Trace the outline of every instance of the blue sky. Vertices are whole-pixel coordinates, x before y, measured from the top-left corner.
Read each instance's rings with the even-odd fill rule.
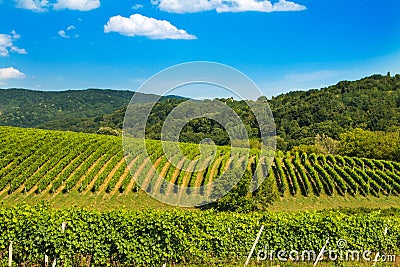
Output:
[[[330,85],[342,80],[353,80],[376,73],[400,73],[400,0],[373,1],[369,0],[301,0],[295,1],[237,0],[11,0],[0,0],[0,88],[18,87],[40,90],[53,90],[99,88],[126,89],[135,90],[148,77],[171,65],[191,61],[212,61],[229,65],[243,72],[256,82],[267,97],[291,90],[317,88]]]

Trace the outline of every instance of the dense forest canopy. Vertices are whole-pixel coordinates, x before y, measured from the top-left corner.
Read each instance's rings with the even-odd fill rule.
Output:
[[[0,90],[0,124],[3,125],[23,127],[34,127],[45,128],[46,123],[52,122],[72,120],[94,117],[113,112],[117,109],[126,106],[132,96],[132,92],[126,91],[102,90],[95,89],[57,92],[33,91],[22,89],[9,89],[5,90]],[[63,130],[68,130],[69,125],[65,125]]]
[[[325,134],[335,139],[339,138],[339,134],[352,129],[357,128],[373,131],[390,131],[395,129],[400,126],[400,75],[396,75],[392,78],[388,72],[388,76],[374,75],[354,82],[344,81],[332,86],[318,90],[312,90],[304,92],[293,92],[275,97],[269,101],[276,122],[278,135],[284,140],[284,145],[288,148],[304,143],[311,143],[317,134]]]

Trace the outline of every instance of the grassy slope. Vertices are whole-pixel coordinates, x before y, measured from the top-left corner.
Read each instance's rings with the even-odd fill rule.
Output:
[[[13,195],[8,196],[4,194],[0,196],[2,203],[7,206],[12,206],[18,203],[34,204],[43,201],[50,202],[54,208],[61,208],[74,206],[92,209],[105,210],[110,210],[122,208],[133,209],[155,208],[158,209],[174,209],[175,207],[159,202],[143,192],[127,195],[115,195],[111,196],[105,193],[99,194],[83,194],[76,192],[54,196],[48,193],[35,196]],[[371,208],[387,209],[392,207],[396,208],[400,208],[400,202],[399,197],[394,196],[375,198],[377,197],[353,197],[349,196],[345,197],[338,196],[334,197],[320,196],[322,197],[294,197],[280,198],[267,209],[271,211],[284,211],[293,212],[307,210],[319,210],[335,208],[362,208],[366,207]]]

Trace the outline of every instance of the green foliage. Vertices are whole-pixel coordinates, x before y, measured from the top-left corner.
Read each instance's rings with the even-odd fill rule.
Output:
[[[273,204],[279,197],[279,194],[277,186],[275,177],[274,176],[274,172],[270,170],[268,170],[268,165],[270,165],[266,162],[267,163],[263,164],[259,171],[260,171],[259,176],[265,178],[265,179],[258,189],[252,193],[254,197],[256,208],[259,210],[266,210],[268,206]]]
[[[386,195],[389,195],[392,191],[392,186],[390,185],[383,179],[377,174],[371,170],[366,170],[366,173],[371,179],[373,181],[378,185],[379,185],[379,191]]]
[[[275,173],[278,183],[278,188],[281,195],[282,197],[286,191],[287,189],[288,191],[288,186],[287,182],[286,175],[282,167],[281,158],[277,157],[275,157],[274,162],[276,170],[276,175]]]
[[[110,127],[102,127],[95,133],[99,134],[108,135],[116,136],[120,136],[122,135],[122,131],[119,129],[114,129]]]
[[[324,191],[325,191],[327,195],[332,196],[334,193],[335,185],[331,177],[321,165],[316,161],[314,161],[313,164],[314,164],[313,166],[319,175],[322,179],[321,180],[324,184]]]
[[[336,172],[334,168],[333,168],[327,163],[326,162],[323,166],[323,167],[332,178],[333,182],[334,180],[336,184],[336,190],[338,193],[340,195],[345,196],[348,191],[348,187],[346,183],[340,175]]]
[[[364,179],[357,173],[351,168],[345,165],[343,171],[348,173],[348,176],[349,174],[351,178],[347,177],[347,179],[352,179],[354,183],[350,183],[353,185],[353,188],[359,188],[363,196],[367,196],[368,195],[370,190],[368,185]],[[360,187],[354,184],[357,183]]]
[[[303,193],[304,196],[308,196],[310,195],[312,191],[312,187],[309,181],[309,179],[303,165],[302,164],[300,158],[299,153],[295,153],[295,158],[293,162],[295,168],[299,174],[299,179],[300,177]]]
[[[364,182],[360,182],[361,187],[367,188],[368,188],[369,193],[376,197],[379,197],[379,194],[381,190],[380,186],[365,173],[363,169],[354,169],[355,172],[361,177]],[[366,185],[361,185],[364,183],[367,184],[367,187],[364,186]]]
[[[351,176],[338,165],[336,165],[335,164],[334,169],[347,184],[348,185],[347,190],[347,192],[354,196],[357,195],[358,191],[358,185]]]
[[[286,170],[287,168],[288,175],[291,181],[291,190],[292,195],[297,195],[295,194],[299,193],[300,189],[296,173],[295,172],[291,159],[291,154],[289,153],[287,153],[283,160]]]
[[[345,133],[340,134],[340,140],[338,148],[338,153],[349,156],[354,157],[362,157],[378,159],[382,159],[396,161],[400,160],[400,131],[398,128],[396,131],[386,132],[379,131],[377,132],[368,131],[360,129],[355,129]]]
[[[127,105],[132,97],[133,93],[128,91],[106,90],[93,89],[87,90],[55,92],[34,91],[17,89],[9,89],[7,90],[0,90],[0,105],[1,109],[0,116],[0,125],[16,126],[23,127],[39,127],[49,129],[72,130],[80,130],[94,132],[101,127],[99,127],[83,122],[88,118],[101,116],[114,111]]]
[[[324,134],[317,134],[315,140],[315,145],[320,153],[327,154],[335,154],[337,150],[338,144],[339,142],[328,136]]]
[[[299,144],[312,144],[317,134],[329,136],[338,141],[340,134],[356,128],[373,131],[389,131],[394,127],[400,127],[400,121],[399,101],[400,97],[400,75],[390,77],[379,75],[374,75],[357,81],[344,81],[332,86],[318,90],[300,91],[283,94],[273,98],[269,101],[275,120],[277,127],[277,134],[286,142],[287,150]]]
[[[310,154],[314,153],[315,154],[321,154],[322,152],[316,145],[312,144],[302,144],[300,145],[294,146],[291,150],[291,152],[295,154],[296,153],[302,154],[303,153]]]
[[[244,212],[248,212],[252,211],[256,209],[256,204],[253,199],[251,193],[249,193],[249,188],[252,178],[252,173],[247,169],[244,174],[237,184],[224,196],[222,198],[216,199],[218,197],[224,192],[226,192],[228,188],[232,187],[232,181],[237,180],[237,174],[233,172],[229,172],[225,174],[225,178],[221,182],[217,179],[215,189],[212,193],[211,198],[217,201],[204,208],[214,208],[219,211],[229,211]]]
[[[323,192],[323,185],[319,177],[318,173],[313,167],[307,159],[306,156],[303,164],[308,173],[310,178],[311,178],[314,188],[314,193],[316,196],[320,196]]]
[[[0,207],[0,232],[0,251],[6,251],[10,241],[13,241],[13,264],[20,266],[44,266],[44,254],[48,255],[51,261],[56,258],[59,266],[160,266],[165,263],[169,265],[179,264],[188,265],[219,266],[245,259],[261,226],[266,226],[256,250],[266,247],[271,250],[312,250],[319,251],[328,237],[333,245],[340,239],[345,238],[349,250],[370,250],[375,253],[381,251],[396,254],[400,253],[400,219],[398,210],[390,210],[386,212],[363,210],[357,215],[352,210],[291,213],[258,213],[240,214],[231,212],[193,211],[176,210],[170,211],[151,210],[135,211],[119,210],[104,212],[84,210],[75,208],[65,209],[52,209],[45,205],[30,206],[22,205],[9,208]],[[6,266],[8,258],[6,253],[0,253],[0,265]],[[60,231],[62,222],[66,222],[65,232]],[[389,232],[385,235],[383,230],[387,227]]]

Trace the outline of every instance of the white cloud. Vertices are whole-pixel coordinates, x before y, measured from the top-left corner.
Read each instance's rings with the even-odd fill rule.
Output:
[[[284,0],[280,0],[280,1],[276,3],[273,5],[274,11],[302,11],[307,9],[306,6],[289,1]]]
[[[279,2],[273,3],[267,0],[262,1],[250,0],[231,0],[228,4],[224,3],[216,8],[217,12],[243,12],[250,11],[267,12],[290,11],[297,11],[306,10],[305,6],[300,5],[296,3],[284,0],[280,0]]]
[[[132,8],[133,10],[137,10],[143,8],[143,5],[141,4],[136,4],[132,6]]]
[[[110,18],[108,22],[104,27],[104,33],[117,32],[123,35],[128,36],[145,36],[151,39],[184,39],[188,40],[193,39],[197,39],[197,37],[193,35],[189,34],[184,30],[177,28],[169,22],[165,20],[159,20],[152,18],[147,17],[139,14],[135,14],[127,18],[118,15]]]
[[[16,7],[19,8],[30,10],[37,12],[44,12],[48,10],[51,5],[56,10],[67,9],[83,11],[88,11],[100,7],[100,0],[56,0],[56,3],[52,4],[49,3],[49,0],[14,0],[16,3]]]
[[[217,0],[159,0],[157,1],[152,1],[152,5],[157,5],[160,10],[173,13],[191,13],[211,10],[215,9],[219,1]]]
[[[71,34],[67,32],[69,32],[75,30],[75,26],[71,25],[66,28],[66,30],[60,30],[58,31],[58,35],[64,38],[71,38]],[[78,36],[78,34],[76,34],[75,33],[74,38],[77,38]]]
[[[10,68],[0,68],[0,82],[1,82],[5,80],[12,79],[20,79],[25,78],[25,74],[18,70],[12,67],[8,67]]]
[[[273,3],[269,0],[152,0],[152,5],[157,5],[160,10],[173,13],[190,13],[214,10],[218,12],[244,12],[249,11],[266,12],[289,11],[299,11],[307,9],[305,6],[292,2],[284,0],[279,0],[279,2]]]
[[[14,46],[13,46],[9,49],[13,52],[19,54],[27,54],[27,51],[25,49],[16,47]]]
[[[30,10],[37,12],[42,12],[46,11],[49,5],[48,0],[15,0],[16,4],[16,7],[19,8]]]
[[[59,36],[63,37],[64,38],[70,38],[70,36],[68,36],[64,30],[59,30],[61,31],[58,31]]]
[[[54,5],[54,9],[58,10],[63,9],[67,9],[83,11],[87,11],[95,9],[100,7],[100,0],[58,0]]]
[[[19,48],[14,45],[14,42],[20,38],[20,34],[19,36],[15,31],[12,31],[11,34],[0,34],[0,57],[4,57],[9,56],[9,53],[12,52],[20,54],[27,54],[27,52],[25,49]]]

